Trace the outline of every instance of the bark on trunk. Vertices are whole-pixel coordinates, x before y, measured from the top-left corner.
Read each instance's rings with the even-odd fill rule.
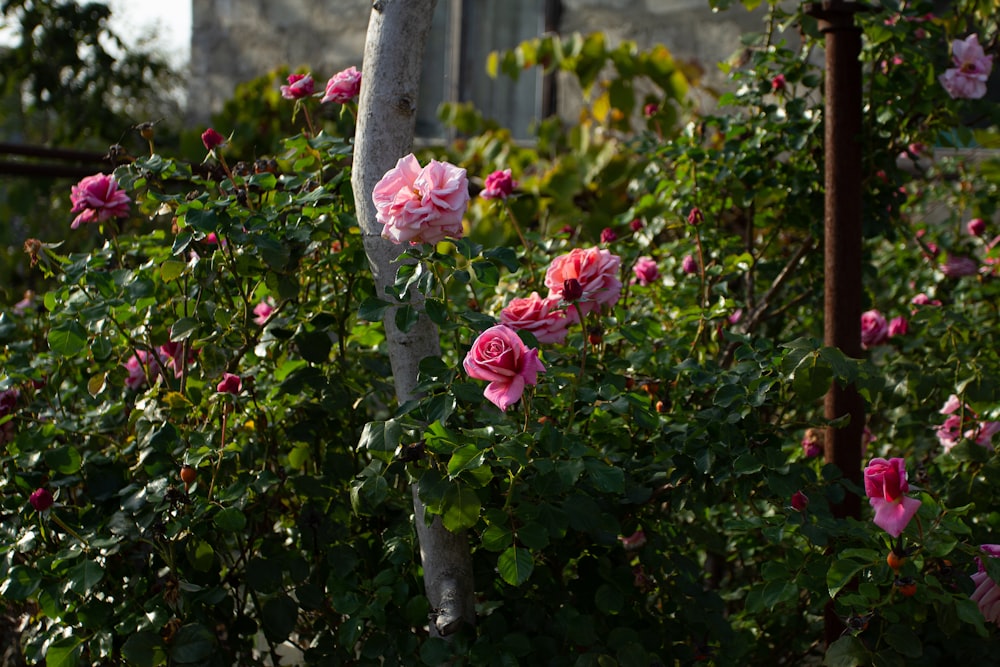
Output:
[[[410,152],[414,133],[422,58],[436,0],[374,0],[366,40],[353,165],[352,181],[359,224],[370,265],[380,297],[385,295],[384,287],[394,282],[401,247],[383,238],[371,195],[375,185],[400,157]],[[475,616],[471,556],[466,533],[452,534],[437,517],[429,526],[424,519],[424,507],[413,487],[414,516],[420,547],[426,593],[432,609],[431,634],[445,637],[459,629],[463,623],[475,624]],[[402,403],[414,397],[419,362],[426,356],[440,356],[438,329],[425,315],[405,334],[396,327],[393,308],[388,310],[384,321],[397,398]],[[414,306],[420,306],[421,294],[410,294]]]

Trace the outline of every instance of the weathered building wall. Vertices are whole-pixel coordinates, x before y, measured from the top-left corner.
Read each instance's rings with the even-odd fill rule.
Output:
[[[320,87],[331,74],[351,65],[360,66],[370,8],[368,0],[193,0],[193,14],[189,116],[193,122],[204,121],[231,96],[236,84],[263,74],[280,65],[310,68]],[[739,49],[739,36],[744,32],[761,28],[760,14],[751,14],[738,6],[726,12],[714,13],[708,8],[708,0],[561,0],[559,33],[604,31],[613,44],[625,39],[636,41],[641,48],[662,42],[678,58],[695,60],[701,64],[709,83],[722,82],[715,64]],[[438,43],[429,46],[439,52],[451,50],[444,35],[431,35]],[[441,6],[462,0],[438,0]],[[568,97],[562,93],[559,104],[567,104]],[[538,0],[538,8],[544,7],[545,0]],[[488,0],[470,0],[482,4]]]

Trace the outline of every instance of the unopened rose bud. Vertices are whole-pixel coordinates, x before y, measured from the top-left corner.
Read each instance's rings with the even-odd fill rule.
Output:
[[[54,504],[54,499],[51,493],[47,489],[39,488],[31,494],[29,498],[29,502],[36,511],[41,512],[50,508]]]
[[[687,223],[693,225],[697,225],[703,222],[704,218],[703,214],[698,207],[692,208],[687,217]]]
[[[601,233],[600,240],[601,238],[601,243],[605,243],[605,244],[613,242],[617,239],[617,234],[610,228],[604,228]]]
[[[808,507],[809,501],[808,497],[801,490],[792,495],[791,502],[792,508],[799,512],[803,511]]]
[[[218,147],[222,146],[225,142],[225,138],[213,128],[208,128],[202,133],[201,138],[206,150],[211,151]]]

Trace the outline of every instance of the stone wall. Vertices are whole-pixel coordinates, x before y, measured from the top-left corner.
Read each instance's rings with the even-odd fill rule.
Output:
[[[319,86],[332,74],[351,65],[360,65],[370,8],[368,0],[194,0],[189,95],[189,120],[202,123],[229,98],[238,82],[254,78],[280,65],[311,68]],[[722,82],[715,64],[739,50],[739,37],[744,31],[761,29],[761,17],[737,6],[726,12],[712,13],[706,0],[561,0],[560,33],[604,31],[613,44],[625,39],[636,41],[643,48],[662,42],[676,57],[701,63],[709,84]],[[457,0],[438,0],[439,4]]]

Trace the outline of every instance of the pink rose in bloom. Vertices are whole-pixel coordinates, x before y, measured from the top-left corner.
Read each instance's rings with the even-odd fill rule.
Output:
[[[269,297],[260,302],[254,307],[253,312],[255,314],[254,321],[258,326],[264,326],[274,309],[275,302]]]
[[[939,414],[949,415],[963,409],[966,413],[971,412],[967,405],[963,404],[957,395],[951,394],[946,401],[946,402],[939,411]]]
[[[743,308],[737,308],[727,317],[727,321],[731,324],[737,324],[742,318],[743,312]]]
[[[518,186],[518,182],[512,179],[511,169],[509,169],[495,171],[488,175],[485,181],[484,188],[479,195],[484,199],[490,200],[495,199],[507,199],[512,193],[514,188]]]
[[[500,322],[512,329],[530,331],[539,343],[562,343],[568,334],[568,326],[576,319],[569,316],[567,312],[558,308],[560,302],[558,298],[541,298],[536,291],[530,297],[513,299],[500,313]]]
[[[938,79],[952,99],[980,99],[986,94],[987,88],[986,83],[992,67],[993,56],[987,56],[980,45],[976,34],[971,34],[964,40],[955,40],[952,44],[952,57],[955,67],[947,69]]]
[[[980,422],[974,430],[966,433],[966,437],[972,440],[978,445],[992,451],[994,448],[992,444],[992,438],[996,433],[1000,432],[1000,422],[992,421]]]
[[[345,104],[356,98],[360,94],[361,80],[361,72],[357,70],[354,65],[340,72],[339,72],[329,79],[325,87],[325,93],[320,103],[334,102],[340,104]]]
[[[641,219],[635,219],[630,222],[630,228],[633,232],[637,232],[644,228],[645,225]]]
[[[129,389],[135,391],[148,381],[147,372],[154,377],[161,371],[160,360],[154,355],[144,350],[137,350],[135,354],[126,361],[124,365],[128,374],[125,380],[125,386]]]
[[[804,456],[811,458],[821,455],[824,451],[824,445],[825,435],[822,430],[814,428],[809,428],[806,431],[801,442],[803,450]]]
[[[183,342],[178,342],[170,341],[158,347],[159,362],[164,366],[173,370],[175,378],[180,378],[183,373],[184,366],[193,363],[195,359],[195,354],[193,350],[188,350],[186,356],[182,359],[184,347]]]
[[[889,323],[888,328],[888,337],[902,336],[908,334],[908,320],[901,316],[893,318]]]
[[[799,512],[803,511],[808,507],[809,501],[808,497],[800,489],[791,497],[791,504],[792,508]]]
[[[600,238],[601,243],[607,244],[614,242],[618,238],[616,233],[610,228],[604,228],[601,233]]]
[[[697,262],[692,255],[687,255],[683,258],[681,266],[682,270],[685,274],[694,274],[698,272],[699,268]]]
[[[894,537],[899,537],[921,505],[921,501],[905,496],[909,489],[905,467],[905,462],[901,457],[888,460],[881,458],[873,458],[864,471],[865,490],[870,504],[875,509],[874,523]]]
[[[310,74],[291,74],[287,77],[288,85],[280,86],[281,94],[284,99],[295,100],[310,96],[314,93],[315,84]]]
[[[377,220],[384,225],[382,236],[396,243],[437,243],[447,237],[461,238],[463,234],[462,220],[469,200],[468,182],[465,170],[445,162],[432,160],[423,168],[412,153],[398,161],[395,167],[389,170],[374,188],[373,201],[377,210]]]
[[[464,369],[471,378],[490,381],[483,395],[503,411],[520,400],[526,385],[535,385],[537,381],[537,373],[546,371],[538,358],[537,349],[529,349],[511,328],[503,324],[499,324],[488,329],[480,334],[474,342],[463,363]]]
[[[621,261],[619,256],[611,254],[608,250],[594,247],[587,249],[577,248],[566,254],[554,258],[547,269],[544,282],[550,291],[549,297],[564,298],[563,290],[566,281],[573,279],[578,280],[582,291],[577,306],[585,314],[604,306],[613,306],[620,297],[622,285],[618,277]]]
[[[877,310],[872,309],[862,314],[861,319],[861,344],[864,349],[868,349],[884,343],[888,337],[888,324],[884,316]]]
[[[202,133],[201,138],[207,151],[214,151],[214,149],[225,144],[225,138],[213,128],[209,128],[204,132]]]
[[[949,255],[946,260],[940,267],[945,276],[953,278],[959,278],[974,275],[978,272],[979,266],[977,262],[973,259],[968,257],[962,256]]]
[[[704,221],[704,216],[700,209],[696,207],[692,208],[687,217],[687,223],[693,225],[697,225]]]
[[[88,223],[103,222],[112,218],[123,218],[128,216],[130,199],[124,191],[120,189],[113,176],[100,173],[82,179],[79,183],[73,186],[71,190],[72,213],[79,213],[71,224],[71,229],[77,229],[81,224]]]
[[[32,506],[36,511],[41,512],[50,508],[54,503],[53,495],[47,489],[39,488],[30,494],[29,501]]]
[[[912,305],[923,306],[921,305],[939,306],[943,303],[939,300],[935,299],[932,300],[929,296],[924,293],[920,293],[915,296],[911,301]]]
[[[962,418],[958,415],[951,415],[940,425],[935,427],[936,435],[946,453],[959,442],[962,436],[963,424]]]
[[[771,87],[773,92],[778,93],[783,92],[786,88],[786,79],[784,75],[779,73],[771,79]]]
[[[656,261],[648,257],[641,257],[637,259],[633,269],[636,279],[641,286],[646,286],[656,281],[660,274],[658,268]]]
[[[217,384],[217,393],[227,393],[237,395],[242,391],[242,380],[240,376],[230,373],[224,373],[223,379]]]
[[[967,230],[970,235],[982,237],[986,230],[986,224],[984,220],[980,218],[974,218],[967,223]]]
[[[646,544],[647,539],[643,531],[639,530],[628,537],[624,536],[617,537],[626,551],[636,551]]]
[[[977,557],[978,570],[974,575],[970,575],[976,588],[970,597],[978,606],[986,621],[1000,626],[1000,585],[993,581],[986,572],[981,560]],[[1000,557],[1000,544],[982,544],[980,550],[991,558]]]

